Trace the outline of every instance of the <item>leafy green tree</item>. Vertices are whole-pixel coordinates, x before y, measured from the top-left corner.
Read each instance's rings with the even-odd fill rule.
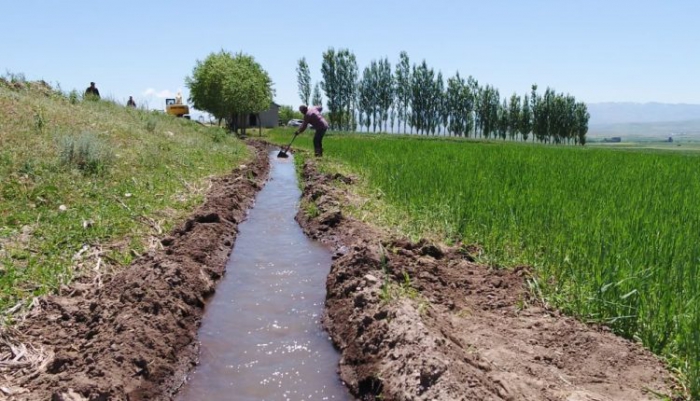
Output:
[[[557,107],[555,116],[556,120],[555,143],[559,144],[565,142],[569,144],[575,135],[575,118],[574,114],[575,110],[575,99],[569,95],[557,94],[555,103]]]
[[[540,131],[542,127],[541,119],[542,120],[541,114],[543,114],[543,110],[541,110],[539,106],[541,102],[540,96],[537,92],[538,86],[534,83],[531,88],[531,95],[530,99],[531,105],[531,130],[533,143],[536,139],[542,141],[543,135]]]
[[[429,95],[430,99],[427,103],[426,118],[427,131],[432,135],[434,135],[439,131],[440,122],[443,93],[444,89],[444,84],[441,72],[438,71],[438,73],[431,82],[429,88]]]
[[[522,137],[523,141],[527,141],[529,135],[531,131],[532,127],[531,121],[532,121],[531,105],[529,95],[525,94],[522,100],[522,104],[520,116],[518,129]]]
[[[434,93],[434,70],[428,67],[424,59],[420,65],[412,67],[412,87],[410,105],[411,112],[409,120],[411,127],[415,128],[418,133],[427,134],[429,131],[431,104]]]
[[[400,58],[395,70],[396,98],[397,117],[399,125],[399,127],[403,121],[403,132],[406,133],[406,125],[409,118],[408,109],[410,105],[412,94],[412,83],[411,68],[408,55],[404,50],[400,54]]]
[[[311,95],[311,80],[309,67],[304,56],[302,58],[298,60],[297,73],[297,77],[298,87],[300,99],[303,104],[308,105]]]
[[[380,120],[384,123],[384,131],[388,133],[388,127],[387,127],[390,109],[391,109],[395,98],[395,87],[394,78],[392,74],[392,69],[389,60],[386,58],[377,62],[377,84],[376,88],[377,92],[376,96]]]
[[[318,105],[322,106],[322,98],[320,90],[319,85],[317,82],[314,87],[313,93],[312,100],[313,105]]]
[[[498,107],[497,114],[497,131],[498,135],[501,139],[505,140],[507,137],[509,122],[509,106],[507,98],[504,98],[502,104]]]
[[[566,109],[565,114],[565,126],[564,124],[565,137],[568,144],[570,144],[572,140],[576,142],[576,138],[578,134],[577,124],[576,107],[576,102],[574,97],[568,94],[564,97]]]
[[[531,101],[532,105],[532,113],[531,126],[534,140],[547,143],[552,142],[556,144],[575,142],[585,144],[586,140],[585,136],[588,129],[588,121],[590,116],[584,104],[576,102],[573,96],[557,93],[552,89],[548,87],[542,97],[536,93],[537,86],[533,84]]]
[[[219,53],[212,53],[203,61],[197,61],[191,76],[186,77],[186,84],[190,91],[189,102],[197,109],[208,112],[218,119],[225,119],[230,127],[236,131],[242,124],[245,133],[245,120],[249,114],[258,113],[269,108],[273,97],[272,81],[266,71],[251,56],[240,53],[234,55],[222,49]]]
[[[491,125],[490,128],[490,132],[494,133],[498,130],[500,109],[501,109],[500,96],[499,91],[495,87],[491,86],[491,101],[489,105],[489,120]]]
[[[552,112],[555,93],[551,88],[547,87],[543,95],[541,100],[538,104],[539,108],[538,119],[536,123],[539,127],[540,141],[542,142],[549,143],[552,135]]]
[[[575,126],[576,142],[582,146],[586,144],[586,137],[590,116],[585,103],[580,102],[575,104],[574,110],[575,120]]]
[[[363,117],[364,125],[369,132],[369,126],[372,126],[372,131],[382,130],[382,124],[384,124],[384,131],[388,133],[388,124],[391,112],[393,110],[395,95],[395,85],[390,62],[386,58],[378,61],[372,60],[369,66],[364,69],[362,79],[359,86],[359,112]]]
[[[440,120],[440,110],[442,94],[441,88],[445,85],[441,82],[442,76],[441,72],[437,72],[439,73],[434,75],[428,88],[429,98],[430,99],[427,103],[426,116],[426,131],[431,135],[435,135],[438,129]]]
[[[467,84],[469,95],[468,100],[469,104],[468,105],[469,115],[472,116],[473,114],[473,122],[471,122],[474,132],[474,138],[477,134],[477,128],[479,123],[478,114],[478,107],[480,100],[480,86],[477,80],[470,75],[467,80]],[[466,131],[468,136],[471,131],[471,125]]]
[[[340,82],[335,49],[331,48],[323,53],[323,59],[321,71],[322,75],[321,87],[324,91],[327,102],[329,122],[331,129],[338,129],[342,105],[342,100],[340,94],[342,87]]]
[[[340,122],[344,130],[349,131],[355,130],[356,122],[354,109],[357,102],[357,83],[359,73],[355,55],[346,48],[338,52],[338,63],[340,74],[341,92],[340,90],[341,100],[341,108],[342,112]]]
[[[452,77],[448,78],[445,98],[446,98],[445,108],[448,118],[447,131],[453,135],[460,136],[464,135],[465,131],[464,126],[464,119],[465,115],[461,106],[463,105],[462,97],[464,92],[465,82],[458,72]]]
[[[393,74],[388,58],[373,61],[363,70],[359,81],[355,55],[345,48],[336,52],[331,48],[323,54],[322,77],[321,85],[326,93],[329,117],[332,127],[353,130],[357,122],[368,131],[389,131],[388,126],[395,127],[400,131],[407,132],[406,126],[410,126],[410,132],[426,135],[454,135],[517,140],[519,135],[525,142],[531,137],[536,141],[559,144],[568,143],[585,143],[589,116],[585,105],[577,103],[573,96],[557,93],[549,87],[541,96],[537,91],[537,85],[532,85],[530,93],[521,97],[516,94],[501,99],[498,89],[490,85],[480,86],[478,81],[470,75],[466,80],[458,73],[444,81],[441,71],[436,73],[424,60],[419,64],[410,65],[407,53],[402,51]]]
[[[364,68],[362,76],[359,85],[358,108],[360,125],[365,127],[368,132],[374,118],[372,117],[376,115],[376,103],[375,90],[376,86],[374,80],[373,68],[374,66],[376,71],[376,64],[373,60],[370,66]],[[375,129],[376,127],[376,119],[375,121]]]
[[[548,141],[558,144],[562,142],[562,138],[565,136],[565,117],[566,109],[564,100],[556,94],[555,90],[550,90],[545,93],[546,97],[548,114],[547,117],[547,135]]]
[[[516,94],[514,92],[509,101],[508,118],[508,134],[510,139],[512,140],[516,139],[519,129],[520,124],[521,104],[521,98]]]
[[[446,133],[449,121],[449,114],[447,94],[445,86],[445,82],[441,72],[439,72],[436,81],[436,91],[439,95],[439,97],[436,101],[438,105],[437,110],[437,114],[438,124],[440,127],[440,133]]]
[[[325,93],[328,107],[329,123],[333,129],[341,129],[352,130],[357,123],[355,118],[353,109],[357,101],[357,86],[358,70],[355,55],[346,49],[341,49],[336,52],[333,48],[331,48],[323,53],[323,61],[321,70],[323,78],[321,86]]]
[[[380,119],[381,117],[379,93],[380,70],[378,62],[373,60],[370,64],[370,77],[371,87],[367,89],[370,97],[370,116],[372,123],[372,131],[375,132],[379,129],[381,131],[381,123]]]
[[[481,135],[486,138],[490,138],[491,135],[497,132],[499,120],[500,96],[498,90],[488,84],[487,86],[480,89],[479,94],[478,116],[480,127]]]
[[[291,106],[285,105],[281,105],[279,111],[279,117],[282,122],[286,123],[290,120],[295,119],[303,119],[303,115],[295,108]]]
[[[472,86],[473,78],[471,77],[466,81],[460,75],[458,71],[454,77],[450,77],[447,82],[447,87],[445,93],[445,107],[448,118],[447,129],[452,135],[461,136],[469,136],[474,125],[474,103],[476,98],[472,91]]]

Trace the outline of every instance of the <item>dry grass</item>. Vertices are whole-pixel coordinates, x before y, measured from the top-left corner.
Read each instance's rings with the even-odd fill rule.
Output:
[[[42,347],[36,347],[30,344],[25,344],[18,341],[19,333],[11,329],[5,329],[0,334],[0,392],[6,396],[13,396],[22,394],[28,392],[20,386],[24,382],[31,379],[44,372],[53,359],[54,353]]]

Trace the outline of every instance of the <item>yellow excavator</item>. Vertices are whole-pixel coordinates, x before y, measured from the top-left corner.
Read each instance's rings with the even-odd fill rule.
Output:
[[[188,105],[182,103],[182,96],[179,92],[175,98],[166,98],[166,113],[178,117],[183,117],[190,120],[189,109]]]

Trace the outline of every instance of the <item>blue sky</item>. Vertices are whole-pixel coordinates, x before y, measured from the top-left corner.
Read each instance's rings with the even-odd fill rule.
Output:
[[[308,59],[314,81],[320,80],[321,54],[330,47],[351,49],[356,55],[360,69],[372,60],[387,56],[394,65],[401,50],[407,51],[413,63],[424,60],[447,77],[459,70],[461,75],[473,75],[480,83],[495,85],[503,95],[528,92],[532,83],[569,93],[586,102],[619,101],[685,103],[700,103],[700,1],[593,0],[449,1],[377,0],[271,1],[165,1],[3,0],[0,9],[0,72],[24,73],[27,78],[60,83],[63,89],[83,89],[94,80],[103,95],[125,102],[129,95],[153,108],[163,108],[163,98],[181,90],[187,96],[184,80],[197,61],[220,49],[251,54],[266,69],[275,83],[277,103],[298,105],[295,64],[302,55]]]

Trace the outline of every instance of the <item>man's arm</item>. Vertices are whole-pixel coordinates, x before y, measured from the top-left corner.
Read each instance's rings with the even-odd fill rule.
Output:
[[[300,134],[304,132],[309,124],[307,116],[305,114],[302,124],[297,131],[297,134]]]

